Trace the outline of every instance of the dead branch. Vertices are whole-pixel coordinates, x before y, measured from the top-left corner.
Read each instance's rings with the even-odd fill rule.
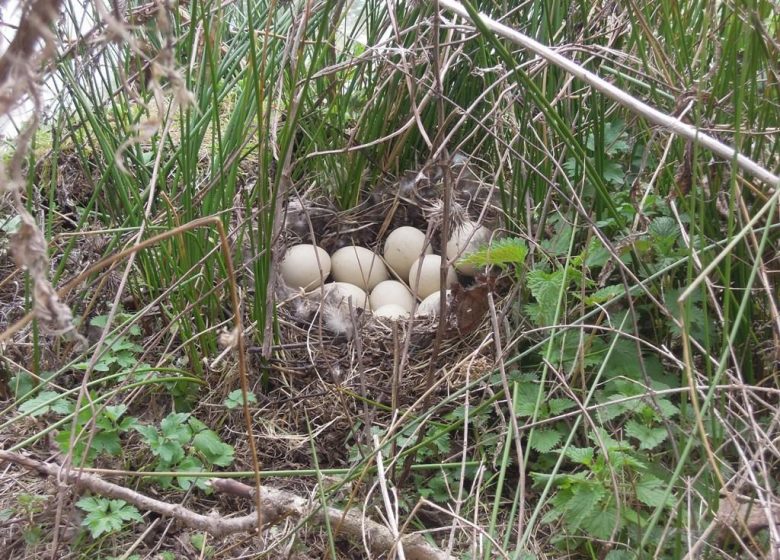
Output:
[[[240,532],[256,531],[258,515],[252,514],[228,519],[218,515],[203,515],[181,506],[154,499],[128,488],[107,481],[95,475],[76,471],[63,473],[58,464],[42,462],[16,453],[0,450],[0,462],[10,462],[52,477],[65,475],[64,483],[73,485],[80,490],[88,490],[105,497],[123,500],[139,508],[173,518],[186,527],[206,532],[217,538]],[[288,517],[307,518],[318,524],[323,524],[327,521],[345,537],[358,542],[363,540],[374,553],[392,551],[398,544],[388,528],[363,516],[360,512],[353,510],[346,512],[333,507],[321,508],[304,498],[287,491],[261,486],[260,490],[263,504],[262,517],[266,527],[273,525]],[[414,560],[451,560],[451,556],[431,545],[419,533],[400,537],[407,559]],[[223,479],[211,479],[210,484],[216,491],[244,497],[254,499],[254,488],[233,480]]]

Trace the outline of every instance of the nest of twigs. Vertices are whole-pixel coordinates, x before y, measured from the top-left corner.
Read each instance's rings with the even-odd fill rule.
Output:
[[[371,420],[377,422],[377,410],[393,411],[422,405],[449,393],[492,367],[495,354],[487,295],[490,290],[498,307],[502,304],[500,283],[488,273],[475,278],[458,275],[458,284],[451,287],[442,326],[438,317],[415,317],[393,321],[374,317],[371,312],[352,308],[341,327],[335,327],[324,311],[322,297],[291,290],[277,277],[276,291],[279,343],[270,366],[284,381],[278,389],[289,404],[287,422],[327,426],[330,437],[336,427],[352,434],[355,416],[362,419],[366,410],[372,409]],[[444,193],[451,192],[450,230],[468,219],[498,230],[500,214],[494,201],[494,187],[462,155],[455,155],[446,170],[440,165],[427,165],[375,189],[358,207],[340,213],[327,199],[310,197],[309,193],[296,194],[287,201],[281,251],[298,243],[313,243],[331,253],[349,244],[366,247],[381,255],[385,236],[399,226],[412,226],[429,233],[434,253],[441,254]],[[343,450],[345,433],[330,443]]]

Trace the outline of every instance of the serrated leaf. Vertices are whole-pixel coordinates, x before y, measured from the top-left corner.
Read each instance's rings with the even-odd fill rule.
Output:
[[[206,457],[209,463],[219,466],[229,466],[232,462],[234,458],[234,448],[228,444],[222,442],[217,434],[211,430],[206,430],[199,432],[193,439],[193,446]]]
[[[573,487],[571,498],[566,502],[566,524],[569,529],[573,531],[580,527],[583,521],[592,515],[598,504],[607,493],[603,486],[597,483],[584,483]]]
[[[647,427],[632,419],[627,422],[625,426],[626,433],[628,436],[638,440],[640,449],[652,450],[666,440],[668,436],[667,430],[662,427]]]
[[[189,413],[171,413],[160,422],[160,430],[164,436],[177,439],[180,441],[185,441],[189,439],[191,435],[191,432],[186,422],[189,417]]]
[[[535,450],[541,453],[546,453],[550,451],[558,445],[562,438],[562,434],[558,431],[554,429],[541,429],[535,431],[530,441],[530,447]]]
[[[600,289],[585,298],[585,304],[590,306],[598,304],[602,304],[615,298],[625,294],[625,288],[621,283],[616,285],[610,285]]]
[[[236,389],[228,394],[223,404],[229,409],[234,409],[242,406],[243,402],[243,395],[241,389]],[[257,401],[255,394],[251,392],[247,392],[247,403],[256,403]]]
[[[666,399],[657,399],[657,404],[660,411],[661,416],[666,419],[671,419],[675,417],[679,412],[679,408],[675,405]]]
[[[479,268],[492,265],[504,268],[508,265],[518,265],[523,263],[528,253],[528,249],[524,241],[518,238],[506,238],[492,242],[489,246],[481,248],[466,255],[461,260],[461,262],[469,263]]]
[[[626,444],[619,442],[612,438],[610,434],[605,429],[600,427],[596,427],[595,430],[598,434],[591,432],[588,435],[589,439],[596,445],[604,445],[608,451],[617,450],[624,450],[630,448]]]
[[[655,218],[654,218],[648,227],[648,232],[652,238],[667,238],[676,239],[679,235],[679,227],[674,218],[665,216],[660,216]]]
[[[19,412],[30,416],[35,417],[51,412],[56,412],[60,414],[68,414],[72,409],[72,402],[54,391],[43,391],[35,397],[22,403],[19,407]]]
[[[126,521],[141,521],[142,517],[136,508],[122,500],[109,500],[105,498],[88,497],[80,500],[76,504],[88,514],[81,523],[90,530],[93,539],[103,535],[121,530]]]
[[[76,504],[78,507],[87,512],[91,512],[98,511],[100,512],[108,510],[109,504],[107,500],[105,499],[92,496],[84,497],[76,502]]]
[[[177,441],[163,440],[156,445],[151,447],[152,452],[160,457],[161,461],[170,464],[179,462],[184,456],[184,449]]]
[[[671,494],[665,499],[666,485],[663,481],[652,475],[647,474],[642,476],[636,487],[637,499],[646,505],[654,508],[665,505],[670,506],[674,503]]]
[[[203,472],[203,464],[196,457],[188,456],[183,459],[177,466],[177,471],[186,472]],[[205,479],[195,477],[177,476],[177,482],[180,488],[188,491],[193,484],[200,486],[199,482],[205,485]]]
[[[565,454],[567,458],[576,463],[585,465],[589,465],[592,463],[594,456],[594,448],[584,448],[570,447],[566,449]]]
[[[618,519],[616,510],[612,507],[608,507],[604,509],[599,508],[591,515],[583,519],[581,527],[590,535],[598,539],[605,540],[609,539],[616,522],[619,530],[622,525],[622,520]]]
[[[576,403],[572,400],[567,398],[553,398],[546,401],[548,408],[550,417],[553,417],[573,408],[576,407]]]
[[[95,433],[92,440],[92,448],[98,453],[105,452],[113,456],[119,455],[121,451],[121,442],[116,432],[104,431],[100,430]]]
[[[519,417],[532,417],[536,408],[537,396],[539,389],[539,385],[530,383],[521,383],[517,392],[518,398],[514,400],[515,413]]]

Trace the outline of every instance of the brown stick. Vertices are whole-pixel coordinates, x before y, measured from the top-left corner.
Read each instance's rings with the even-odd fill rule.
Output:
[[[288,517],[302,518],[307,517],[315,523],[324,524],[327,520],[333,524],[340,523],[340,532],[356,542],[363,540],[374,554],[391,551],[396,547],[397,543],[389,529],[382,525],[363,516],[360,512],[353,510],[347,512],[331,507],[321,508],[304,498],[286,491],[263,486],[260,488],[262,508],[261,516],[266,527],[275,524]],[[109,498],[120,499],[139,508],[173,518],[186,527],[207,532],[218,539],[234,533],[256,531],[258,516],[253,514],[232,518],[199,514],[179,505],[156,500],[133,490],[104,480],[96,475],[76,471],[68,472],[64,482]],[[419,533],[401,537],[406,558],[410,560],[452,560],[451,556],[430,544]],[[59,464],[46,463],[15,453],[0,450],[0,462],[10,462],[52,477],[62,475]],[[254,488],[234,480],[222,479],[211,479],[210,484],[216,491],[252,499],[256,496]]]

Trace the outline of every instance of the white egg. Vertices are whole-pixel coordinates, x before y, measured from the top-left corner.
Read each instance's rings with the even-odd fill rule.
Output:
[[[420,259],[415,260],[410,269],[409,284],[414,294],[415,290],[418,296],[423,299],[431,294],[440,290],[440,279],[441,257],[438,255],[427,255],[422,258],[422,264],[420,267]],[[447,287],[457,282],[457,277],[451,266],[447,272]]]
[[[378,318],[396,320],[410,317],[410,312],[399,305],[390,303],[392,304],[387,304],[379,308],[374,311],[374,316]]]
[[[402,226],[392,231],[388,236],[385,242],[383,254],[386,262],[395,272],[399,277],[405,281],[409,279],[409,271],[413,262],[423,254],[423,248],[425,245],[425,233],[418,229],[410,226]],[[425,254],[432,254],[432,249],[429,243],[425,250]]]
[[[463,224],[453,232],[447,244],[447,255],[450,260],[457,256],[459,257],[455,264],[455,268],[464,275],[473,276],[479,271],[474,265],[462,262],[461,257],[466,254],[473,251],[490,242],[491,230],[474,222],[468,221]]]
[[[280,272],[283,279],[288,286],[297,289],[311,290],[323,283],[331,271],[331,259],[325,250],[314,245],[308,244],[299,244],[288,248],[280,264]]]
[[[361,288],[355,285],[344,282],[333,282],[324,285],[325,298],[325,302],[336,306],[348,312],[350,301],[353,307],[357,309],[364,309],[369,308],[369,298],[365,291]]]
[[[409,290],[403,283],[393,280],[387,280],[377,284],[371,292],[369,299],[372,309],[378,309],[388,304],[395,304],[400,306],[410,312],[411,312],[414,302],[414,298]]]
[[[419,305],[416,312],[416,316],[427,317],[434,317],[438,316],[440,309],[441,293],[440,291],[436,291],[425,298]],[[445,295],[449,298],[451,291],[447,290]]]
[[[368,249],[356,246],[347,246],[336,251],[331,258],[333,276],[336,281],[353,284],[364,290],[370,290],[380,282],[388,279],[389,275],[387,269],[379,256]]]

